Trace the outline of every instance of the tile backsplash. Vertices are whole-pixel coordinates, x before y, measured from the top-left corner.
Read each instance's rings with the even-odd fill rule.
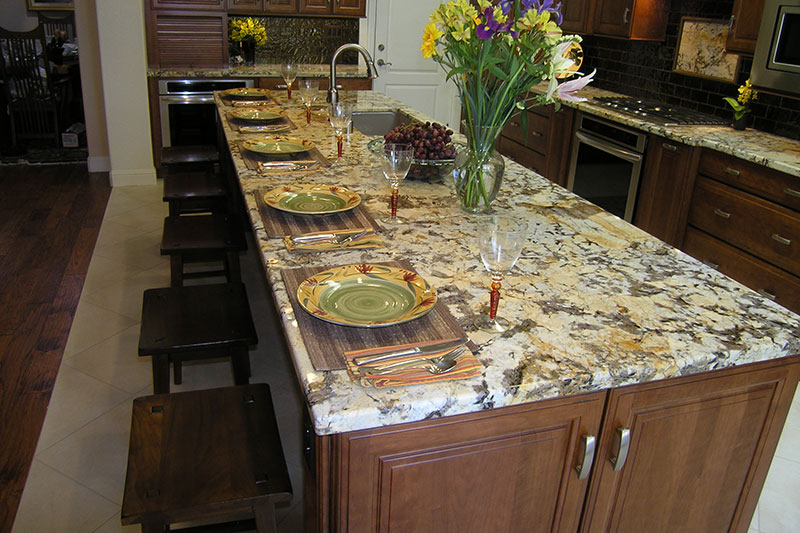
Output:
[[[296,63],[325,64],[329,63],[335,50],[344,43],[359,43],[359,19],[292,17],[255,17],[264,23],[267,35],[267,44],[256,47],[256,62],[273,64],[291,61]],[[339,64],[358,64],[357,52],[349,51],[342,54]],[[231,46],[235,49],[236,43],[230,42]]]
[[[594,86],[633,96],[658,100],[673,105],[714,115],[727,119],[732,117],[732,109],[721,99],[725,96],[737,97],[737,87],[748,78],[753,59],[742,56],[736,84],[672,72],[672,67],[679,34],[681,17],[688,16],[724,20],[728,20],[732,11],[733,0],[672,0],[665,42],[646,42],[590,36],[583,38],[584,64],[581,70],[587,73],[596,67]],[[752,106],[751,128],[795,139],[800,139],[800,99],[767,94],[762,92]]]

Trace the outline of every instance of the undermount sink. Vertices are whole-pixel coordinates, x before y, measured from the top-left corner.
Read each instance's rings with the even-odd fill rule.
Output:
[[[409,115],[399,110],[383,110],[381,111],[354,111],[352,114],[352,123],[353,127],[365,135],[372,136],[383,135],[398,126],[410,123],[412,119]]]

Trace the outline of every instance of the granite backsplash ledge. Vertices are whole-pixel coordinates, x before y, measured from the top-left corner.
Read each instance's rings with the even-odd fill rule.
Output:
[[[717,116],[727,119],[732,119],[732,110],[722,99],[726,96],[736,97],[738,86],[748,79],[753,59],[742,56],[736,83],[730,83],[672,72],[674,57],[680,31],[681,17],[699,17],[722,20],[729,20],[734,0],[673,0],[671,4],[665,42],[646,42],[590,36],[583,38],[584,64],[582,71],[587,72],[597,69],[593,86],[600,88],[633,96],[661,101],[668,104]],[[752,106],[751,126],[755,129],[800,141],[800,99],[768,94],[762,92]]]

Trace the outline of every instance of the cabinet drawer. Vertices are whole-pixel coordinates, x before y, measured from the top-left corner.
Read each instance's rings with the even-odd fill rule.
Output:
[[[684,242],[682,247],[685,252],[703,262],[767,297],[795,312],[800,312],[800,279],[772,266],[697,229],[689,227],[686,232]]]
[[[796,275],[800,274],[800,215],[759,198],[704,177],[699,177],[696,182],[689,214],[689,223],[702,230]]]
[[[505,137],[501,136],[497,148],[500,153],[512,159],[518,163],[546,177],[546,157],[542,154],[526,147],[516,142]]]
[[[503,130],[502,134],[520,144],[541,152],[545,152],[547,144],[550,125],[550,118],[531,111],[528,115],[527,136],[522,127],[521,118],[518,116],[512,119]]]
[[[792,209],[800,211],[800,178],[759,165],[725,154],[711,150],[703,149],[700,164],[700,173],[753,193]]]

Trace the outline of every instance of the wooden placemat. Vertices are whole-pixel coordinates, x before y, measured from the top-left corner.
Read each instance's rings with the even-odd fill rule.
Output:
[[[268,238],[281,238],[287,235],[298,235],[316,232],[366,228],[380,229],[364,205],[362,204],[348,211],[326,215],[296,215],[275,209],[267,205],[263,198],[269,190],[263,189],[258,189],[253,192]]]
[[[231,129],[235,131],[240,131],[241,126],[248,126],[261,125],[261,123],[257,123],[252,121],[248,121],[237,119],[231,116],[231,112],[230,111],[226,113],[226,118]],[[278,119],[269,122],[269,125],[274,125],[279,126],[283,125],[288,126],[292,131],[298,128],[291,119],[286,115],[282,114],[280,119]]]
[[[357,350],[453,338],[468,340],[467,335],[443,303],[438,300],[432,310],[424,316],[409,322],[393,326],[374,328],[349,327],[330,323],[313,317],[302,308],[297,300],[297,289],[302,281],[319,272],[336,267],[305,267],[293,269],[285,269],[281,271],[300,331],[314,368],[318,370],[340,370],[346,368],[344,353]],[[376,263],[401,268],[414,272],[413,268],[407,260]]]
[[[240,141],[238,146],[242,159],[247,169],[258,171],[259,169],[258,163],[278,160],[269,156],[256,153],[245,149]],[[281,157],[279,160],[284,161],[300,160],[304,161],[313,159],[319,162],[323,167],[329,167],[332,163],[315,147],[310,150],[295,155]],[[286,170],[277,169],[276,172],[286,172]]]

